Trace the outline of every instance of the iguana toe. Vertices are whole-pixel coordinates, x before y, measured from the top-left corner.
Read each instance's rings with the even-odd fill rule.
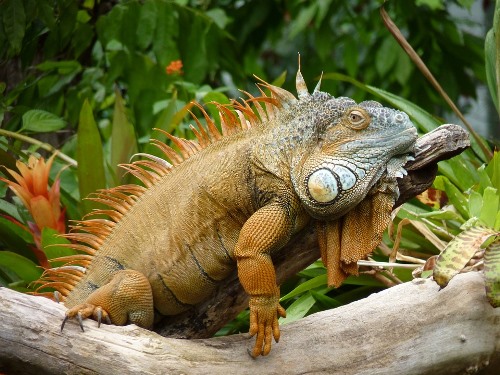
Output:
[[[97,320],[98,324],[98,328],[100,327],[103,317],[107,324],[111,325],[112,323],[108,313],[104,310],[103,310],[101,306],[97,306],[93,314],[95,320]]]

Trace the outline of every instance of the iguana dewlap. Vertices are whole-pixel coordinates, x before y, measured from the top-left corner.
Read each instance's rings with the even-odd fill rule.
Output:
[[[272,94],[227,106],[219,105],[222,135],[202,109],[207,125],[193,128],[197,141],[186,140],[167,135],[180,151],[176,152],[165,144],[155,141],[172,164],[154,157],[123,166],[144,182],[144,186],[126,185],[99,192],[92,198],[108,206],[78,224],[73,232],[65,236],[75,242],[71,246],[83,254],[63,258],[69,266],[47,270],[43,282],[59,291],[68,310],[66,318],[106,320],[118,325],[131,323],[151,328],[155,311],[164,315],[178,314],[209,297],[219,283],[237,267],[239,280],[250,297],[250,335],[257,335],[253,356],[270,353],[272,338],[279,340],[278,318],[286,315],[279,303],[279,290],[271,257],[273,251],[285,245],[291,237],[312,220],[316,223],[322,259],[327,266],[329,284],[338,286],[349,274],[357,274],[357,263],[377,246],[388,223],[393,204],[398,195],[396,178],[401,176],[418,134],[406,114],[371,101],[357,104],[350,98],[335,98],[317,88],[309,95],[299,70],[297,77],[298,99],[287,91],[266,83],[260,84]],[[85,272],[73,266],[85,266]]]

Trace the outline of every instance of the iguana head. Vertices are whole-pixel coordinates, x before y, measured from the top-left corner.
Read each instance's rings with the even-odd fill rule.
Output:
[[[358,204],[375,186],[379,187],[381,178],[385,181],[392,181],[395,199],[398,195],[395,177],[402,177],[405,172],[403,167],[413,150],[417,135],[416,129],[406,113],[385,107],[375,101],[366,101],[358,104],[350,98],[335,98],[316,89],[312,95],[308,94],[299,71],[297,87],[299,94],[298,105],[302,101],[305,108],[304,113],[310,112],[309,119],[312,124],[312,131],[305,131],[310,137],[307,148],[297,148],[296,154],[292,156],[291,177],[294,188],[306,210],[316,219],[336,219]]]

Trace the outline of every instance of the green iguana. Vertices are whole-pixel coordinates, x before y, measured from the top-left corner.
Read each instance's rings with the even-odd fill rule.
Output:
[[[402,166],[410,159],[418,133],[406,113],[384,107],[373,100],[358,103],[347,97],[335,98],[319,89],[319,82],[313,94],[309,93],[299,69],[296,82],[298,99],[290,92],[262,81],[259,86],[262,95],[226,106],[217,104],[221,120],[222,135],[199,103],[207,124],[205,128],[193,114],[198,127],[191,126],[197,140],[187,140],[166,134],[179,150],[175,151],[164,143],[153,140],[171,162],[150,155],[123,167],[143,182],[144,186],[125,185],[98,192],[92,199],[110,207],[94,211],[95,215],[78,222],[73,231],[65,236],[75,242],[70,246],[82,254],[65,257],[67,266],[47,270],[42,280],[43,286],[56,288],[68,310],[61,329],[69,318],[77,317],[83,330],[82,319],[90,317],[118,325],[133,323],[151,329],[155,313],[175,316],[210,296],[219,282],[237,267],[239,280],[250,297],[250,335],[257,335],[252,357],[270,353],[272,339],[279,340],[278,318],[286,315],[279,303],[279,290],[271,257],[272,251],[283,246],[310,221],[316,222],[322,260],[328,266],[328,284],[338,286],[350,274],[357,274],[357,263],[377,246],[389,221],[393,204],[398,195],[396,179],[406,173]]]

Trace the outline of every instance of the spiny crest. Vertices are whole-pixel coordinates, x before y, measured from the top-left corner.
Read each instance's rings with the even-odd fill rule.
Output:
[[[311,95],[308,90],[307,86],[301,72],[300,55],[299,53],[298,58],[298,70],[296,76],[296,88],[298,95],[299,100],[311,97]],[[313,92],[313,94],[320,91],[323,73],[321,73],[321,76]]]
[[[259,79],[258,87],[261,96],[255,97],[249,93],[242,91],[249,98],[240,102],[234,100],[228,105],[212,103],[217,108],[220,118],[221,132],[200,103],[191,103],[199,109],[205,120],[206,126],[188,109],[197,126],[190,125],[196,140],[190,140],[174,136],[160,129],[156,129],[169,139],[178,151],[156,138],[150,141],[160,149],[168,161],[153,155],[140,153],[133,156],[143,156],[144,159],[120,166],[139,179],[144,186],[131,184],[98,191],[87,198],[106,207],[94,210],[80,221],[74,221],[69,234],[61,235],[72,242],[68,245],[57,245],[73,249],[77,254],[53,259],[52,262],[64,262],[64,266],[45,270],[43,277],[34,283],[40,285],[35,294],[53,298],[55,293],[42,291],[48,288],[55,289],[63,301],[82,277],[90,264],[94,255],[113,230],[115,226],[137,201],[142,194],[178,165],[208,146],[224,137],[258,126],[274,119],[282,108],[288,109],[298,102],[295,96],[289,92]],[[308,89],[297,78],[297,87],[300,99]],[[267,89],[272,94],[268,95],[262,89]]]

